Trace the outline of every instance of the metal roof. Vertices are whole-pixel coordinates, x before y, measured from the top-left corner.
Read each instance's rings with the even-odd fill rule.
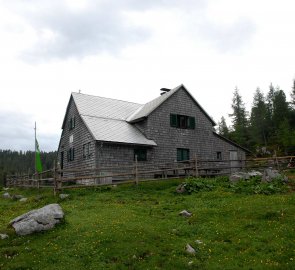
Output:
[[[135,144],[153,146],[158,145],[152,140],[147,139],[136,127],[132,125],[125,121],[114,119],[104,118],[91,116],[81,115],[83,120],[89,129],[95,139],[96,140],[110,142],[114,142],[131,144]]]
[[[140,104],[107,98],[97,96],[93,96],[80,93],[72,93],[73,98],[77,107],[79,114],[113,119],[124,120],[140,107],[143,106]]]

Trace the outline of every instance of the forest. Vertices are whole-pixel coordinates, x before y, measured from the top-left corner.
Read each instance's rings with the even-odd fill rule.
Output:
[[[232,105],[232,112],[228,115],[231,119],[232,125],[228,126],[224,116],[218,123],[217,132],[227,138],[249,149],[254,155],[259,157],[263,156],[280,155],[295,155],[295,78],[290,93],[290,102],[287,101],[286,93],[279,86],[275,87],[271,84],[266,95],[258,86],[253,96],[253,100],[250,111],[247,111],[241,95],[238,88],[236,87],[233,94]]]
[[[34,173],[35,167],[35,151],[20,151],[4,150],[0,150],[0,187],[3,183],[4,178],[7,174],[11,174],[20,173],[28,174]],[[40,153],[43,169],[43,170],[52,169],[53,165],[55,159],[56,161],[57,153],[58,152],[55,151],[51,152],[42,152]]]

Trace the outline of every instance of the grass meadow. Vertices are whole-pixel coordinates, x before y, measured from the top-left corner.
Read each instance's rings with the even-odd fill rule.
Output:
[[[176,194],[175,189],[184,180],[170,180],[141,183],[137,186],[128,184],[112,187],[70,190],[64,193],[70,194],[69,198],[63,200],[53,196],[52,190],[42,190],[14,189],[7,191],[13,194],[22,194],[28,198],[27,203],[1,198],[4,191],[0,191],[0,233],[8,233],[9,239],[0,240],[0,269],[43,269],[173,269],[295,269],[295,194],[291,188],[281,190],[274,188],[274,192],[251,192],[246,188],[231,187],[227,179],[202,179],[203,184],[189,194]],[[59,203],[66,214],[63,222],[50,231],[24,236],[15,235],[13,229],[7,226],[10,220],[30,210],[44,206],[50,203]],[[186,244],[190,244],[196,251],[195,255],[188,254],[185,250]],[[179,212],[185,209],[194,214],[188,218],[180,216]],[[295,182],[293,173],[291,185]]]

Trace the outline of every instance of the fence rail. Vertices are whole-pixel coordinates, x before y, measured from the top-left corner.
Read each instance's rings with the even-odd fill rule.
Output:
[[[262,158],[255,158],[244,160],[213,160],[204,160],[195,158],[191,160],[159,164],[155,168],[155,164],[138,164],[137,159],[132,165],[126,166],[112,166],[88,169],[82,168],[64,169],[62,170],[56,166],[52,169],[36,174],[30,175],[26,174],[8,175],[6,181],[6,186],[10,187],[45,188],[52,188],[55,193],[64,189],[99,186],[115,184],[130,183],[138,184],[140,182],[172,178],[178,178],[192,176],[209,177],[223,175],[229,175],[234,172],[241,169],[256,169],[268,167],[274,167],[280,170],[295,168],[295,156],[288,156],[284,157]]]

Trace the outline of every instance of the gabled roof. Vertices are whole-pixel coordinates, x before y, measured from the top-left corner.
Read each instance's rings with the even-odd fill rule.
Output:
[[[72,95],[73,98],[80,114],[98,117],[114,119],[120,120],[124,120],[140,107],[143,106],[140,104],[124,101],[96,96],[89,95],[78,93],[73,92]]]
[[[90,116],[81,115],[83,120],[89,129],[95,139],[99,141],[110,142],[116,142],[121,143],[142,145],[153,146],[158,145],[152,140],[147,139],[136,127],[132,125],[125,121],[113,119]]]
[[[73,100],[77,108],[79,114],[95,140],[100,141],[122,143],[143,145],[150,146],[154,146],[158,145],[152,140],[149,140],[134,126],[125,121],[125,119],[142,105],[140,104],[123,101],[78,93],[73,92],[69,103]],[[65,121],[64,119],[63,127],[64,129]],[[69,109],[69,104],[67,110]]]
[[[174,94],[181,89],[184,89],[195,103],[215,127],[216,123],[214,121],[202,107],[195,99],[186,88],[183,84],[182,84],[153,100],[145,104],[140,107],[130,116],[127,119],[128,122],[133,123],[141,120],[145,118],[155,110],[163,103],[168,99]]]

